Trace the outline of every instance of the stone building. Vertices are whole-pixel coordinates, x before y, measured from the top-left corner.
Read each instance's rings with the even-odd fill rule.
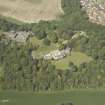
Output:
[[[47,60],[52,60],[50,59],[57,60],[62,59],[63,58],[69,54],[71,53],[71,48],[66,48],[66,49],[59,51],[61,50],[56,50],[49,53],[45,55],[44,54],[44,59]]]

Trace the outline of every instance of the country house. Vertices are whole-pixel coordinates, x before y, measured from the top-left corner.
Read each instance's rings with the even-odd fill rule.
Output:
[[[67,47],[69,48],[67,48],[63,50],[56,50],[49,53],[45,55],[44,54],[44,59],[47,60],[52,60],[50,59],[57,60],[62,59],[63,58],[71,53],[71,48]]]

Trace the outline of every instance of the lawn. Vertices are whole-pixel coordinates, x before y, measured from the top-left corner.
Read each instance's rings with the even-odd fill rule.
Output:
[[[39,45],[39,48],[35,51],[32,52],[32,54],[33,58],[38,57],[38,58],[43,57],[43,56],[51,51],[56,50],[58,46],[58,44],[53,44],[52,42],[50,46],[48,46],[44,45],[42,40],[39,40],[35,37],[34,37],[30,39],[30,43],[31,42],[33,46]]]
[[[48,46],[43,45],[40,47],[39,48],[37,51],[33,51],[32,54],[33,58],[37,57],[38,58],[44,57],[43,56],[51,51],[56,50],[56,46],[53,44],[51,44],[50,47]]]
[[[58,103],[67,102],[72,102],[73,104],[74,105],[105,105],[105,91],[83,90],[76,90],[74,91],[75,90],[67,92],[66,91],[64,92],[48,93],[25,93],[24,91],[24,93],[9,91],[1,91],[0,94],[0,105],[58,105]],[[3,100],[8,100],[8,102],[7,103],[3,103]]]
[[[67,69],[70,61],[74,63],[74,64],[78,66],[83,63],[85,62],[89,63],[88,62],[92,61],[92,58],[83,53],[79,52],[76,52],[72,51],[70,56],[68,56],[63,59],[55,61],[52,61],[53,64],[56,65],[57,70],[58,69]]]

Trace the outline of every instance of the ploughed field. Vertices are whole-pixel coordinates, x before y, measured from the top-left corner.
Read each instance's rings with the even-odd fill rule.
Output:
[[[41,20],[50,20],[57,19],[57,17],[63,13],[63,11],[61,7],[61,0],[0,0],[0,14],[1,16],[5,16],[10,18],[10,17],[17,20],[25,22],[34,23],[32,22],[37,22]]]
[[[64,92],[48,93],[21,93],[19,92],[5,91],[6,92],[2,91],[0,93],[0,105],[63,105],[61,104],[60,103],[72,102],[73,104],[74,105],[105,105],[105,91],[98,91],[90,90],[84,91],[86,90],[77,91],[79,90],[73,90],[75,91]]]

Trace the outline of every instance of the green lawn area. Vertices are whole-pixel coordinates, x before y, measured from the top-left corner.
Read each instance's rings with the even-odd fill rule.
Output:
[[[28,93],[22,92],[24,93],[19,92],[7,91],[1,91],[0,94],[0,105],[60,105],[57,103],[68,102],[72,102],[73,104],[74,105],[105,105],[105,91],[101,91],[87,90],[72,90],[74,91],[70,91],[51,93]],[[8,100],[8,102],[6,103],[1,102],[4,100]]]
[[[67,69],[70,61],[74,63],[74,64],[78,66],[82,63],[87,62],[87,63],[93,60],[92,59],[92,58],[83,53],[79,52],[73,52],[75,51],[71,52],[71,55],[66,57],[63,59],[55,61],[52,61],[53,64],[56,65],[57,70],[58,69]]]
[[[35,51],[32,52],[32,56],[35,57],[41,57],[46,54],[49,53],[49,52],[57,49],[58,45],[56,44],[51,43],[51,45],[49,46],[44,45],[42,41],[43,40],[39,40],[35,37],[31,38],[30,40],[33,45],[34,46],[39,45],[39,48]]]

